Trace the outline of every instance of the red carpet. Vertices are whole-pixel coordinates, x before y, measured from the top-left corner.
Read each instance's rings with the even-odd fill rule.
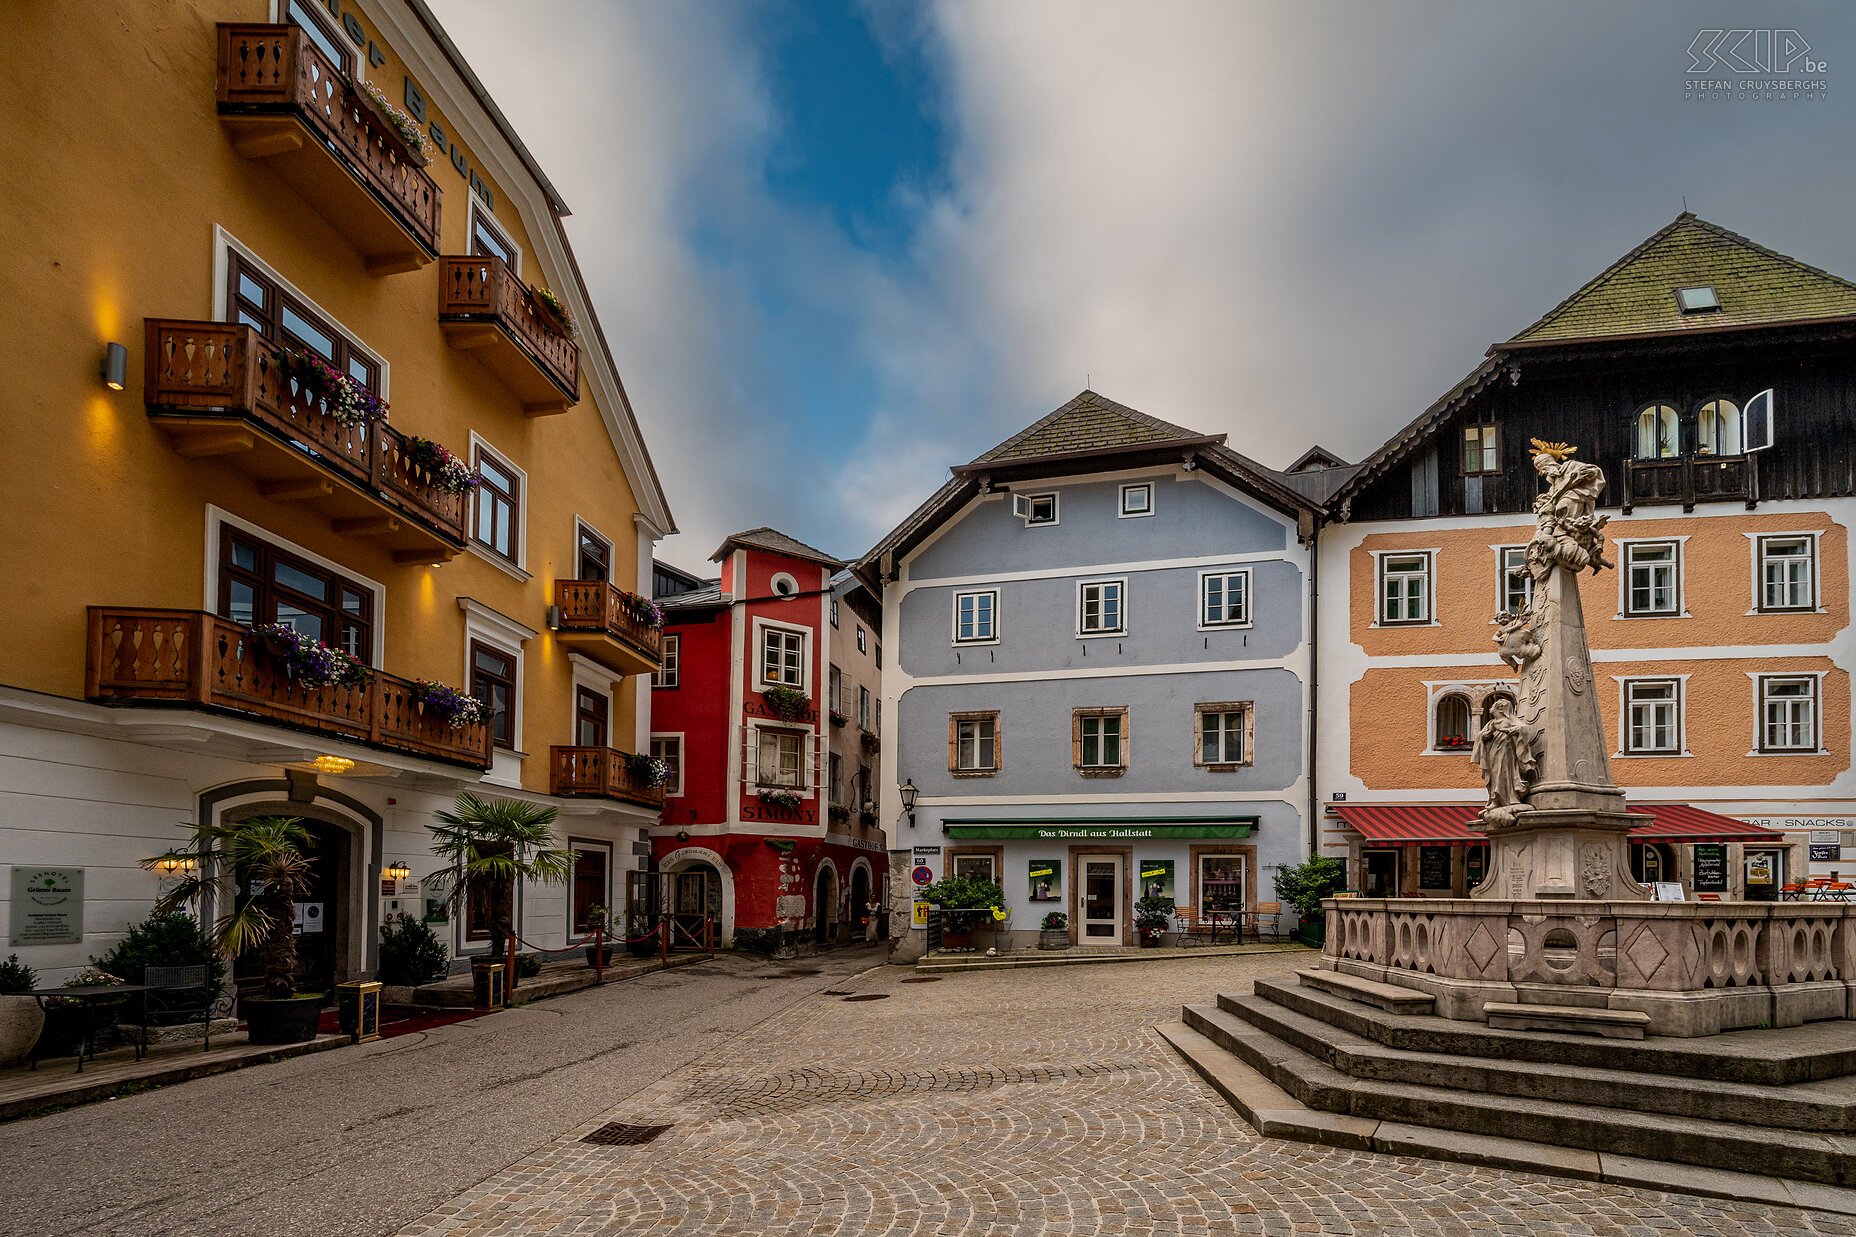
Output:
[[[406,1007],[389,1006],[383,1008],[380,1023],[380,1038],[386,1039],[427,1030],[479,1017],[488,1012],[465,1009],[436,1011],[411,1009]],[[322,1012],[318,1028],[319,1034],[340,1034],[338,1011],[331,1008]]]

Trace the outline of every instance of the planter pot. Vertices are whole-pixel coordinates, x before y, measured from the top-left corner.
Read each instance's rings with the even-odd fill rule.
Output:
[[[659,952],[658,936],[651,931],[650,924],[634,924],[628,929],[626,947],[631,956],[642,959],[656,956]]]
[[[247,997],[240,1000],[240,1012],[247,1024],[249,1043],[263,1045],[303,1043],[315,1038],[322,1008],[322,998],[319,994],[280,999]]]
[[[1067,928],[1040,929],[1039,948],[1045,950],[1063,949],[1069,947],[1069,936]]]
[[[601,966],[610,966],[614,953],[614,946],[606,943],[601,950],[589,945],[585,949],[585,954],[588,967]],[[596,959],[596,955],[604,955]]]
[[[1299,926],[1293,935],[1295,939],[1306,945],[1319,948],[1325,943],[1325,919],[1317,919],[1305,922]]]
[[[1139,941],[1141,947],[1146,948],[1158,947],[1162,943],[1165,933],[1165,929],[1154,929],[1140,928],[1137,933]]]
[[[0,996],[0,1065],[11,1064],[24,1058],[37,1042],[45,1022],[45,1016],[36,999],[29,996]]]
[[[505,988],[506,973],[503,959],[476,957],[471,960],[471,972],[473,980],[473,1008],[480,1010],[494,1010],[504,1008],[507,1002]]]

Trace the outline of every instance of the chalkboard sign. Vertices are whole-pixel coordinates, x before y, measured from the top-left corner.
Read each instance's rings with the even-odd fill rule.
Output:
[[[1448,890],[1452,887],[1451,864],[1452,847],[1425,846],[1420,848],[1420,888],[1426,890]]]
[[[1694,844],[1694,887],[1697,891],[1724,892],[1728,890],[1728,875],[1726,845],[1718,843]]]

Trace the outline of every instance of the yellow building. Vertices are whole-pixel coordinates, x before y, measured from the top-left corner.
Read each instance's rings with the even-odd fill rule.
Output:
[[[0,611],[1,859],[11,867],[4,946],[56,981],[149,912],[160,882],[137,861],[182,841],[182,823],[280,811],[311,820],[319,840],[317,901],[304,907],[303,956],[319,983],[372,972],[381,922],[396,915],[426,916],[458,955],[483,947],[482,909],[437,923],[420,882],[437,868],[424,826],[463,789],[558,805],[557,840],[581,852],[573,885],[521,891],[518,925],[525,942],[559,947],[594,904],[619,900],[663,793],[624,754],[645,748],[659,637],[648,605],[652,543],[673,530],[670,512],[563,232],[561,200],[421,0],[190,0],[124,9],[28,0],[0,8],[7,228],[16,250],[0,317],[10,383],[3,416],[17,483],[4,500],[6,604]],[[23,915],[17,882],[35,870],[81,870],[81,934]],[[293,660],[297,640],[322,641],[370,667],[366,682],[325,685]],[[445,688],[490,704],[488,721],[450,725]]]

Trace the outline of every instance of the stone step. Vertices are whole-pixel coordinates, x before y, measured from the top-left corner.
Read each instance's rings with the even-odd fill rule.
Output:
[[[1353,1078],[1217,1006],[1186,1006],[1184,1024],[1234,1055],[1310,1108],[1351,1116],[1457,1132],[1478,1137],[1510,1137],[1523,1129],[1535,1141],[1566,1148],[1706,1168],[1726,1163],[1756,1174],[1844,1187],[1856,1185],[1856,1139],[1845,1135],[1750,1127],[1724,1122],[1568,1103]]]
[[[1488,1026],[1495,1029],[1519,1031],[1536,1030],[1576,1034],[1593,1034],[1612,1039],[1644,1040],[1650,1021],[1649,1014],[1640,1011],[1530,1003],[1487,1002],[1482,1009]]]
[[[1334,971],[1310,968],[1296,972],[1296,978],[1303,986],[1311,987],[1341,998],[1373,1006],[1391,1013],[1411,1015],[1431,1015],[1434,1010],[1434,998],[1422,992]]]
[[[1787,1028],[1730,1032],[1718,1036],[1688,1039],[1652,1037],[1640,1042],[1544,1032],[1503,1031],[1477,1023],[1395,1014],[1334,997],[1287,980],[1258,979],[1254,993],[1286,1008],[1397,1049],[1560,1065],[1572,1065],[1775,1086],[1839,1078],[1856,1073],[1856,1022],[1837,1020]]]
[[[1155,1027],[1164,1040],[1261,1135],[1520,1172],[1526,1172],[1856,1216],[1856,1189],[1560,1147],[1504,1136],[1472,1135],[1406,1123],[1346,1117],[1311,1109],[1203,1034],[1177,1022]]]
[[[1238,994],[1219,1008],[1349,1076],[1388,1083],[1446,1088],[1799,1130],[1838,1133],[1856,1132],[1856,1078],[1775,1087],[1561,1064],[1552,1065],[1455,1054],[1394,1049],[1259,997]]]

